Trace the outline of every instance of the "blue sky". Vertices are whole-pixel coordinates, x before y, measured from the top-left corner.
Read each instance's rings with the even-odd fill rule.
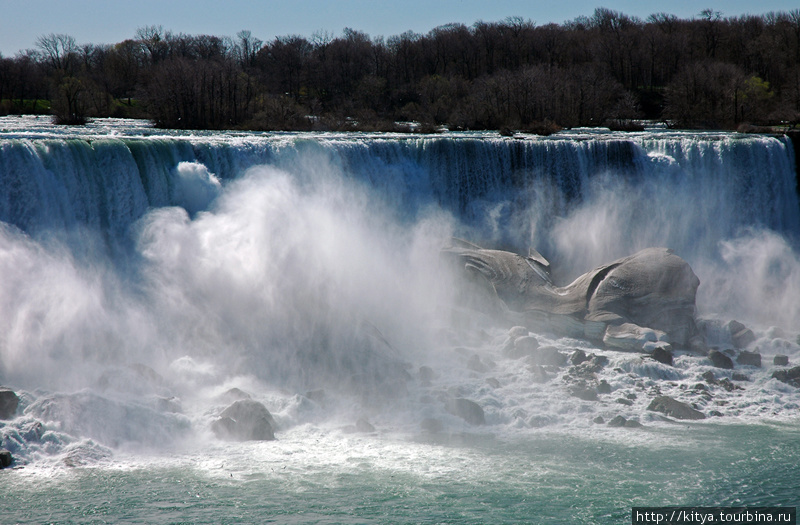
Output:
[[[455,22],[471,25],[477,20],[498,21],[510,16],[520,16],[540,24],[570,20],[582,15],[591,15],[596,7],[604,7],[643,18],[655,12],[667,12],[682,18],[693,18],[707,7],[721,12],[726,16],[795,10],[800,6],[797,0],[672,0],[668,2],[647,0],[329,0],[46,0],[0,0],[0,54],[13,57],[18,51],[34,47],[39,36],[51,33],[63,33],[73,36],[78,43],[114,43],[133,37],[137,28],[149,25],[160,25],[176,33],[233,36],[242,29],[249,29],[254,36],[266,41],[282,35],[297,34],[308,37],[318,30],[338,35],[347,27],[366,32],[371,36],[393,36],[409,30],[424,34],[438,25]]]

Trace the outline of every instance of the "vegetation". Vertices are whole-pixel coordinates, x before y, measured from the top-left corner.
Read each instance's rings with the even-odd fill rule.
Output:
[[[455,23],[437,27],[425,35],[408,32],[385,39],[348,28],[339,36],[319,32],[309,37],[288,34],[265,43],[246,30],[233,37],[175,34],[158,26],[141,27],[132,38],[113,45],[79,45],[69,35],[51,34],[40,37],[36,48],[0,60],[0,113],[52,113],[58,123],[78,124],[91,117],[114,116],[149,118],[161,127],[201,129],[326,130],[434,130],[440,126],[456,129],[524,130],[546,134],[564,127],[607,125],[616,129],[637,129],[638,118],[661,119],[679,127],[744,129],[800,122],[800,10],[727,18],[710,9],[687,21],[661,12],[643,20],[601,7],[591,15],[561,24],[541,25],[515,16],[500,22],[479,21],[470,26]]]

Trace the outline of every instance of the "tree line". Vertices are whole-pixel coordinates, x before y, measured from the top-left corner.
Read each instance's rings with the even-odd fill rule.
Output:
[[[41,35],[35,48],[0,60],[0,114],[52,112],[57,122],[77,125],[92,117],[110,116],[148,118],[160,127],[194,129],[327,130],[469,129],[513,129],[547,133],[561,127],[592,126],[630,127],[639,119],[661,119],[677,127],[733,129],[744,124],[760,125],[795,124],[800,120],[800,10],[733,17],[708,9],[689,20],[664,13],[653,14],[645,20],[600,7],[593,14],[560,24],[540,25],[517,16],[498,22],[442,25],[425,34],[409,32],[383,39],[347,27],[339,36],[321,31],[310,36],[288,35],[266,42],[243,30],[234,37],[177,34],[155,25],[139,28],[133,38],[111,45],[79,44],[68,34]]]

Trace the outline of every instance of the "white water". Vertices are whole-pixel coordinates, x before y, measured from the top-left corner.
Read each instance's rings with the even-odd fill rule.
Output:
[[[210,446],[226,468],[203,460],[197,467],[214,475],[248,476],[285,467],[281,458],[292,457],[291,469],[345,472],[353,457],[375,470],[441,479],[455,472],[451,462],[476,471],[476,479],[490,479],[495,460],[470,450],[470,439],[522,443],[555,433],[596,442],[667,446],[676,438],[647,406],[656,391],[695,404],[703,411],[723,414],[708,425],[792,424],[800,407],[799,390],[771,378],[773,355],[784,354],[797,365],[800,269],[796,243],[800,220],[790,143],[775,138],[667,132],[624,135],[575,132],[552,138],[502,139],[480,134],[425,137],[319,134],[165,133],[130,122],[104,121],[76,133],[25,118],[0,120],[0,334],[0,382],[23,394],[18,418],[2,427],[3,445],[28,469],[60,469],[65,465],[168,465],[165,451],[195,465]],[[646,246],[668,245],[689,261],[701,280],[698,303],[700,317],[742,320],[755,330],[764,367],[738,367],[740,391],[713,387],[711,397],[693,389],[706,371],[731,379],[734,371],[716,370],[706,358],[679,353],[673,368],[632,354],[597,349],[582,341],[534,333],[540,345],[606,355],[611,362],[597,375],[613,389],[597,403],[571,397],[565,369],[550,371],[550,382],[537,384],[534,369],[501,353],[508,329],[462,311],[454,301],[455,277],[439,258],[439,250],[454,233],[491,247],[536,248],[548,257],[562,280]],[[230,402],[218,397],[235,386],[267,405],[279,424],[278,444],[256,449],[216,442],[208,424]],[[474,428],[445,410],[446,399],[468,397],[484,409],[487,425]],[[619,414],[661,431],[637,433],[593,424],[597,415],[609,420]],[[378,430],[370,438],[346,433],[359,417],[368,419]],[[466,449],[439,449],[441,439],[465,440]],[[431,418],[443,426],[431,437],[420,425]],[[429,384],[420,376],[420,366],[432,367],[435,377]]]

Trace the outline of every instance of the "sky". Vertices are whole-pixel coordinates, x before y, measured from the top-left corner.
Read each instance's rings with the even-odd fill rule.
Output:
[[[409,30],[423,34],[438,26],[449,23],[462,23],[468,26],[479,20],[490,22],[516,16],[531,20],[537,24],[562,23],[580,16],[590,16],[598,6],[644,18],[653,13],[666,12],[685,19],[695,18],[703,9],[710,8],[727,16],[796,10],[800,7],[797,0],[646,0],[271,0],[0,0],[0,54],[9,58],[24,50],[35,48],[37,38],[51,33],[71,35],[80,44],[114,44],[133,37],[138,28],[151,25],[160,25],[174,33],[197,34],[234,37],[241,30],[250,30],[253,36],[267,42],[278,36],[295,34],[308,37],[321,30],[338,37],[346,27],[365,32],[372,37],[398,35]]]

